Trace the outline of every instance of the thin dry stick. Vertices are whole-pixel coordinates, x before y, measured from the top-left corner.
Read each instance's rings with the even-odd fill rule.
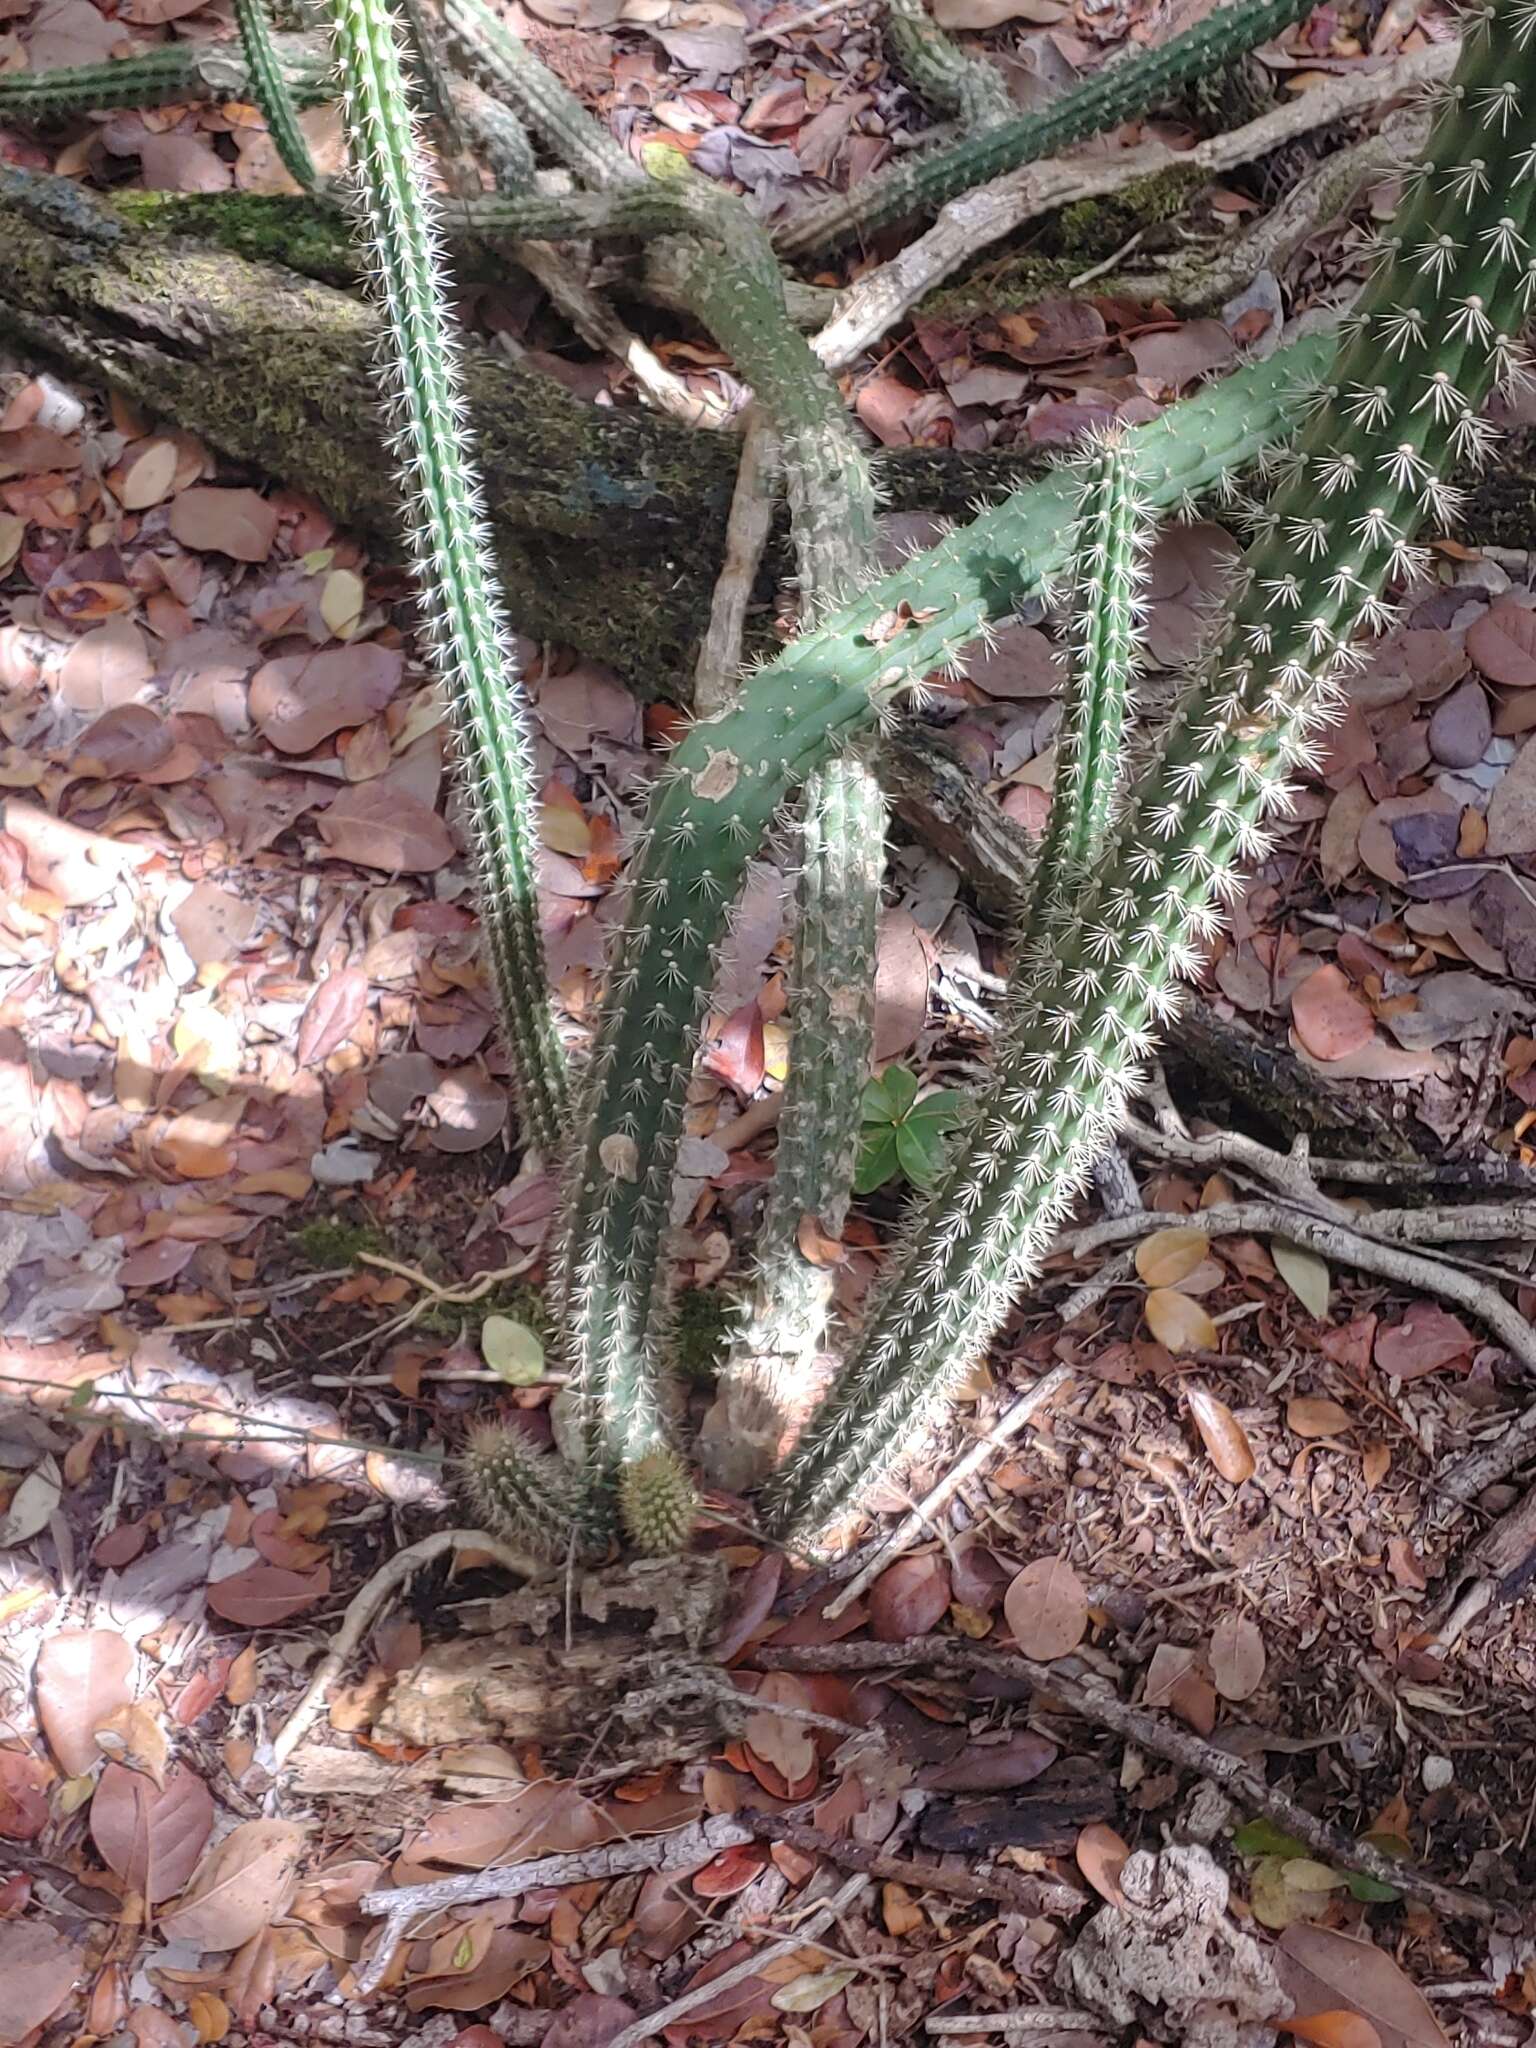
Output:
[[[1449,77],[1457,58],[1457,45],[1446,42],[1413,54],[1372,74],[1337,76],[1228,134],[1209,138],[1184,153],[1149,143],[1110,158],[1056,159],[1031,165],[949,202],[928,231],[853,287],[813,344],[821,360],[833,371],[847,368],[877,343],[926,296],[981,249],[1032,220],[1083,199],[1114,193],[1137,181],[1179,168],[1220,172],[1256,158],[1304,134],[1374,110],[1405,91]]]
[[[1103,2033],[1108,2031],[1104,2016],[1076,2009],[1056,2009],[1040,2007],[1021,2009],[1001,2014],[960,2014],[926,2018],[925,2027],[930,2034],[941,2036],[956,2034],[1000,2034],[1007,2039],[1020,2039],[1039,2033],[1073,2031]]]
[[[1452,1499],[1464,1502],[1473,1500],[1487,1487],[1503,1479],[1536,1453],[1536,1405],[1520,1414],[1499,1437],[1469,1453],[1440,1476],[1439,1485]]]
[[[1317,1852],[1331,1867],[1359,1871],[1429,1904],[1442,1914],[1495,1923],[1496,1909],[1484,1899],[1441,1884],[1406,1862],[1399,1862],[1314,1814],[1265,1780],[1249,1763],[1144,1709],[1128,1705],[1101,1683],[1053,1666],[953,1639],[931,1638],[919,1644],[846,1643],[808,1649],[758,1650],[754,1660],[765,1670],[853,1672],[920,1664],[961,1676],[979,1672],[1020,1682],[1086,1721],[1111,1730],[1148,1753],[1223,1785],[1240,1805],[1267,1818]]]
[[[454,1288],[445,1287],[419,1270],[382,1255],[360,1252],[358,1262],[385,1270],[406,1279],[423,1291],[423,1297],[403,1313],[386,1324],[318,1354],[315,1363],[321,1363],[364,1347],[381,1343],[409,1328],[432,1308],[442,1305],[469,1305],[478,1301],[503,1282],[523,1277],[538,1261],[541,1254],[534,1252],[507,1266],[480,1274],[470,1285]]]
[[[730,703],[738,692],[746,616],[772,523],[773,501],[772,475],[777,447],[772,427],[756,402],[748,408],[726,532],[724,558],[712,596],[710,617],[695,669],[693,704],[696,717],[707,718]]]
[[[418,1571],[440,1556],[464,1550],[484,1552],[505,1569],[533,1578],[545,1567],[487,1532],[467,1528],[436,1532],[392,1556],[368,1579],[349,1603],[331,1648],[323,1657],[295,1708],[270,1745],[272,1772],[280,1771],[323,1709],[329,1687],[340,1678],[385,1602]]]
[[[857,1553],[830,1568],[834,1578],[849,1570],[855,1572],[848,1585],[821,1611],[826,1620],[837,1620],[868,1588],[882,1571],[927,1533],[935,1515],[965,1482],[975,1475],[1004,1444],[1012,1440],[1074,1377],[1070,1369],[1060,1365],[1017,1396],[992,1426],[886,1536],[880,1539],[869,1553]]]

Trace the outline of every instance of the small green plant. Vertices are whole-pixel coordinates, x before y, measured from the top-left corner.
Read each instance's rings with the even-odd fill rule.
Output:
[[[864,1196],[900,1175],[925,1192],[933,1186],[942,1172],[948,1139],[965,1114],[965,1099],[957,1090],[941,1089],[922,1094],[919,1079],[906,1067],[894,1063],[865,1085],[862,1101],[861,1152],[853,1190]]]

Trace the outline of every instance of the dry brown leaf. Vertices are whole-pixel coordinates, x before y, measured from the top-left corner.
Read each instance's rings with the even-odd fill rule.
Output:
[[[833,1267],[842,1263],[847,1256],[847,1248],[840,1238],[828,1235],[817,1216],[807,1213],[802,1215],[797,1226],[796,1240],[799,1253],[809,1264],[821,1268]]]
[[[1298,985],[1292,995],[1292,1023],[1298,1040],[1316,1060],[1334,1062],[1357,1052],[1373,1038],[1376,1026],[1369,1006],[1337,964],[1322,966]]]
[[[1137,1274],[1148,1287],[1154,1289],[1173,1288],[1197,1270],[1207,1256],[1210,1240],[1208,1232],[1188,1227],[1171,1227],[1157,1231],[1140,1241],[1136,1249],[1135,1264]]]
[[[266,1627],[293,1617],[323,1598],[330,1592],[331,1572],[327,1564],[305,1573],[257,1563],[209,1585],[207,1596],[208,1607],[222,1619],[252,1627]]]
[[[102,1754],[149,1779],[157,1790],[163,1790],[169,1751],[167,1736],[157,1717],[147,1704],[140,1702],[120,1705],[95,1726],[94,1742]]]
[[[1209,1659],[1213,1681],[1218,1692],[1228,1701],[1238,1702],[1249,1698],[1261,1685],[1266,1665],[1266,1656],[1262,1634],[1251,1618],[1230,1612],[1219,1619],[1213,1631]]]
[[[877,1640],[895,1642],[923,1636],[933,1629],[947,1612],[951,1596],[951,1573],[947,1559],[938,1551],[898,1559],[881,1574],[868,1594],[870,1627]]]
[[[1198,1734],[1209,1735],[1215,1726],[1216,1696],[1214,1688],[1201,1669],[1198,1651],[1186,1646],[1163,1643],[1158,1645],[1148,1666],[1142,1704],[1147,1707],[1163,1707],[1172,1710]]]
[[[107,1867],[152,1906],[180,1892],[198,1863],[214,1821],[214,1802],[201,1780],[185,1766],[175,1764],[167,1773],[163,1791],[157,1791],[146,1777],[111,1761],[105,1766],[92,1798],[89,1819],[90,1835]]]
[[[367,1007],[369,979],[361,967],[349,967],[328,975],[316,988],[301,1018],[294,1055],[301,1069],[318,1065],[348,1039]]]
[[[0,2004],[0,2048],[14,2048],[57,2013],[85,1974],[86,1963],[83,1951],[44,1922],[34,1917],[0,1923],[0,1982],[5,1988]]]
[[[174,485],[179,459],[175,442],[157,437],[143,443],[124,464],[118,491],[119,501],[125,510],[138,512],[159,504],[169,495]]]
[[[874,1056],[878,1063],[888,1060],[912,1047],[926,1019],[933,955],[931,939],[907,912],[893,909],[881,917],[877,949],[874,1026]]]
[[[1300,2040],[1313,2044],[1313,2048],[1382,2048],[1380,2034],[1372,2023],[1361,2015],[1338,2009],[1280,2022],[1281,2026]]]
[[[1286,1402],[1287,1425],[1293,1433],[1305,1439],[1320,1438],[1339,1434],[1353,1427],[1353,1419],[1342,1405],[1330,1399],[1310,1396],[1297,1396]]]
[[[249,488],[220,488],[200,485],[181,491],[172,503],[169,515],[169,532],[184,546],[195,551],[218,551],[238,561],[253,563],[265,562],[271,554],[280,522],[276,507]]]
[[[1299,1922],[1286,1929],[1275,1950],[1276,1969],[1301,2018],[1342,2009],[1359,2014],[1374,2026],[1383,2048],[1449,2048],[1448,2039],[1427,2002],[1391,1956],[1372,1943],[1310,1923]]]
[[[1219,1341],[1217,1329],[1208,1312],[1189,1296],[1169,1288],[1159,1288],[1149,1293],[1144,1304],[1145,1317],[1152,1335],[1173,1354],[1215,1350]]]
[[[131,1703],[131,1683],[135,1660],[133,1649],[124,1636],[109,1630],[62,1631],[45,1640],[36,1660],[35,1681],[38,1717],[49,1746],[66,1777],[75,1777],[94,1768],[100,1757],[94,1739],[94,1729]]]
[[[393,786],[392,776],[348,785],[317,818],[318,831],[335,857],[390,873],[431,873],[446,865],[454,856],[454,843],[445,822],[432,808],[410,792]]]
[[[1187,1383],[1185,1390],[1194,1422],[1213,1464],[1220,1475],[1232,1485],[1242,1485],[1256,1469],[1255,1457],[1246,1434],[1228,1406],[1199,1385]]]
[[[1004,1595],[1004,1615],[1021,1654],[1037,1661],[1050,1661],[1069,1654],[1082,1639],[1088,1625],[1088,1604],[1085,1591],[1071,1563],[1063,1557],[1053,1556],[1034,1559],[1015,1576]]]
[[[1113,1906],[1124,1909],[1126,1903],[1119,1881],[1120,1873],[1131,1853],[1129,1846],[1115,1829],[1104,1823],[1093,1823],[1082,1828],[1075,1844],[1075,1859],[1082,1874],[1095,1892]]]
[[[1375,802],[1365,784],[1357,776],[1333,798],[1319,834],[1318,853],[1324,881],[1336,888],[1343,884],[1359,865],[1359,838],[1361,827],[1374,810]]]
[[[249,694],[250,714],[266,738],[285,753],[307,753],[344,727],[360,727],[383,710],[395,693],[403,673],[404,659],[401,651],[370,641],[308,654],[284,657],[265,663],[252,678]]]
[[[1378,1440],[1365,1446],[1361,1454],[1362,1478],[1366,1487],[1373,1491],[1381,1484],[1390,1468],[1392,1460],[1391,1448],[1386,1442]]]
[[[794,1674],[773,1672],[764,1676],[754,1697],[756,1710],[748,1718],[743,1735],[744,1743],[762,1760],[773,1767],[787,1783],[794,1784],[804,1779],[815,1764],[814,1741],[804,1721],[791,1717],[794,1710],[807,1710],[814,1704],[808,1686]]]
[[[257,1819],[240,1824],[220,1842],[198,1870],[183,1898],[160,1917],[163,1930],[173,1939],[191,1941],[206,1949],[235,1950],[287,1908],[305,1835],[295,1823]]]

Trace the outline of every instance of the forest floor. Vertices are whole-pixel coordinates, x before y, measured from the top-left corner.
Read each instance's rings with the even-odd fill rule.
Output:
[[[1529,1399],[1536,1032],[1536,600],[1528,557],[1440,543],[1433,587],[1376,655],[1281,848],[1254,880],[1206,973],[1207,1004],[1394,1110],[1423,1164],[1336,1157],[1309,1176],[1274,1129],[1220,1106],[1180,1067],[1123,1148],[1133,1177],[1080,1218],[937,1443],[848,1537],[857,1561],[992,1431],[992,1444],[851,1599],[757,1539],[747,1503],[708,1494],[682,1593],[618,1575],[590,1683],[612,1712],[572,1747],[534,1708],[411,1708],[424,1656],[476,1629],[551,1655],[573,1618],[562,1596],[512,1598],[484,1556],[438,1559],[383,1603],[290,1762],[279,1737],[350,1602],[401,1546],[461,1519],[444,1471],[471,1420],[513,1409],[546,1436],[555,1389],[538,1298],[556,1192],[540,1161],[506,1151],[507,1100],[445,761],[443,707],[419,664],[403,574],[305,499],[116,400],[13,361],[0,384],[0,1294],[0,2048],[104,2039],[143,2048],[320,2040],[371,2048],[599,2048],[646,2039],[884,2048],[950,2016],[1040,2010],[1029,2040],[1217,2040],[1278,2023],[1327,2048],[1530,2041],[1536,1965],[1525,1913],[1536,1874],[1536,1628],[1522,1599],[1536,1528],[1508,1461],[1466,1500],[1447,1478]],[[856,415],[882,445],[1057,446],[1092,421],[1145,417],[1348,282],[1383,190],[1198,319],[1081,287],[1040,299],[1025,247],[991,255],[845,380]],[[710,0],[545,0],[511,19],[633,150],[662,139],[777,209],[862,177],[931,124],[887,64],[872,9]],[[727,1295],[767,1177],[790,1024],[786,881],[765,858],[724,967],[691,1104],[677,1249],[703,1410]],[[524,645],[543,791],[545,933],[573,1044],[592,1020],[624,834],[680,713],[640,702],[579,648]],[[879,1060],[935,1087],[978,1083],[1008,949],[947,862],[904,835],[893,848],[880,946]],[[0,131],[0,157],[114,189],[291,191],[254,109],[227,104],[103,117],[47,139]],[[932,715],[980,789],[1030,834],[1043,826],[1058,713],[1048,625],[1012,625]],[[1209,9],[1064,0],[945,0],[947,26],[979,31],[1024,105]],[[223,4],[25,0],[0,8],[0,70],[94,62],[147,42],[229,32]],[[1437,4],[1323,8],[1258,62],[1282,98],[1454,33]],[[575,342],[534,284],[517,276],[466,301],[469,321],[595,402],[633,404],[625,374]],[[1207,523],[1158,544],[1149,643],[1159,672],[1184,661],[1234,543]],[[1294,154],[1204,185],[1159,235],[1210,247],[1254,227],[1304,166]],[[909,1189],[895,1160],[845,1232],[838,1297],[855,1313]],[[398,1924],[364,1894],[556,1855],[574,1859]],[[663,1651],[714,1643],[735,1699],[667,1718]],[[701,396],[741,398],[717,350],[657,315],[656,353]],[[1360,1837],[1396,1860],[1399,1883],[1350,1872]],[[1199,109],[1110,139],[1193,140]],[[323,168],[340,165],[335,115],[304,116]],[[1218,1789],[1221,1761],[1253,1767],[1266,1798]],[[1457,1175],[1485,1199],[1463,1229],[1448,1207]]]

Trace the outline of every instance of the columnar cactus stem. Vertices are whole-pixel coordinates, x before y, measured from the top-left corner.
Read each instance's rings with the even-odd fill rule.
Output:
[[[475,1426],[457,1463],[458,1476],[483,1525],[506,1540],[551,1560],[602,1553],[607,1531],[583,1496],[576,1476],[556,1454],[539,1450],[518,1424],[490,1421]]]
[[[1062,562],[1073,494],[1070,480],[1056,476],[1020,491],[802,636],[751,681],[738,706],[694,726],[678,745],[655,796],[631,868],[629,921],[616,946],[593,1055],[580,1154],[573,1156],[558,1293],[582,1392],[581,1430],[588,1463],[607,1468],[602,1416],[625,1407],[659,1303],[658,1249],[666,1218],[699,1010],[712,980],[712,956],[751,857],[790,792],[873,723],[894,692],[954,658],[994,620],[1009,617]],[[1330,342],[1312,339],[1242,372],[1131,435],[1149,504],[1165,509],[1180,505],[1246,466],[1284,432],[1298,395],[1331,357]]]
[[[538,136],[585,181],[600,188],[640,180],[645,174],[622,146],[594,119],[552,71],[479,0],[443,0],[442,19],[450,41],[467,67],[489,91],[508,101]]]
[[[497,593],[477,487],[467,459],[461,379],[443,291],[434,205],[405,95],[394,23],[381,0],[329,0],[336,60],[345,95],[348,134],[356,164],[360,223],[386,322],[382,358],[410,513],[406,521],[434,655],[457,726],[481,880],[483,929],[526,1129],[539,1148],[553,1154],[569,1134],[564,1064],[550,1009],[536,894],[535,793],[510,641]]]
[[[899,65],[913,86],[939,110],[958,116],[968,130],[980,130],[1008,120],[1017,109],[1001,71],[983,58],[968,57],[934,21],[923,0],[886,0],[886,34]]]
[[[1126,726],[1139,659],[1138,633],[1151,532],[1132,457],[1122,437],[1117,435],[1087,450],[1069,557],[1069,613],[1073,631],[1049,820],[1036,870],[1027,944],[1053,930],[1090,882],[1122,780]]]
[[[92,112],[246,98],[253,93],[253,78],[240,44],[179,42],[137,52],[131,56],[100,64],[0,75],[0,121],[44,124]],[[303,107],[320,103],[332,96],[329,59],[318,40],[285,34],[272,38],[273,51],[294,104]]]
[[[1119,1115],[1139,1061],[1177,1005],[1179,978],[1194,970],[1247,861],[1264,848],[1296,767],[1317,758],[1317,731],[1339,713],[1342,678],[1360,664],[1352,635],[1390,621],[1384,586],[1418,571],[1415,529],[1454,517],[1458,498],[1446,470],[1483,452],[1490,435],[1477,410],[1492,387],[1527,377],[1517,339],[1536,298],[1536,9],[1529,0],[1500,0],[1468,19],[1457,76],[1323,399],[1249,551],[1234,626],[1210,675],[1192,688],[1091,892],[1057,933],[1053,984],[1026,962],[1022,1005],[999,1051],[996,1081],[968,1143],[915,1223],[853,1355],[772,1488],[771,1526],[792,1537],[812,1537],[898,1457],[993,1331],[1047,1249],[1054,1229]]]
[[[909,158],[787,223],[774,239],[780,254],[796,261],[921,213],[931,213],[957,195],[1156,108],[1187,84],[1260,45],[1310,11],[1315,0],[1231,0],[1171,42],[1113,64],[1042,111],[1001,122],[931,154]]]
[[[270,136],[285,169],[303,191],[313,194],[319,185],[315,166],[298,119],[298,110],[283,69],[266,11],[266,0],[235,0],[235,17],[247,63],[252,97],[265,119]]]

